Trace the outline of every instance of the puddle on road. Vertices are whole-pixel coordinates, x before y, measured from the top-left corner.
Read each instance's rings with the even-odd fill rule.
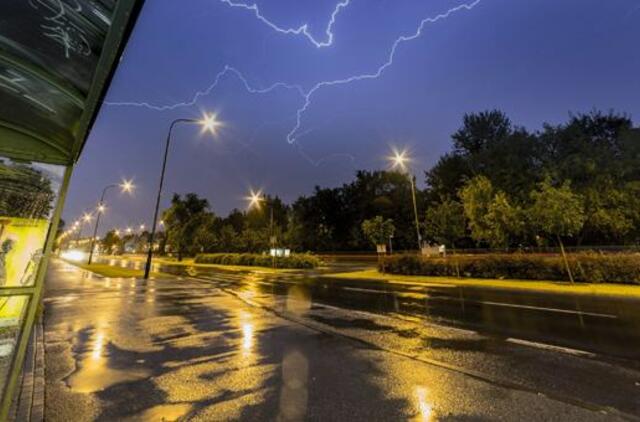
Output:
[[[130,420],[141,421],[176,421],[187,415],[192,410],[192,405],[187,403],[182,404],[169,404],[156,406],[148,409],[132,418]]]
[[[104,332],[98,330],[93,337],[90,343],[90,349],[86,352],[76,357],[77,365],[77,369],[65,380],[69,388],[75,392],[84,393],[91,393],[103,390],[113,385],[124,382],[133,381],[146,378],[150,376],[150,371],[140,368],[128,368],[125,370],[114,369],[109,367],[109,356],[106,347],[106,341]]]
[[[118,370],[107,367],[106,359],[94,360],[90,358],[79,363],[79,369],[69,376],[66,381],[70,389],[76,392],[83,393],[91,393],[103,390],[111,386],[119,383],[133,381],[146,378],[151,375],[149,371],[132,369],[124,370]]]

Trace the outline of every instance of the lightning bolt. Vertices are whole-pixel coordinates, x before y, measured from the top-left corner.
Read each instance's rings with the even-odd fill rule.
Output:
[[[351,0],[344,0],[338,3],[335,7],[325,30],[326,41],[318,41],[309,31],[309,25],[306,23],[297,28],[283,28],[274,23],[262,15],[257,4],[250,5],[243,3],[237,3],[230,0],[219,0],[223,3],[235,8],[240,8],[252,11],[256,19],[262,22],[278,33],[289,35],[302,35],[308,39],[316,48],[322,48],[331,46],[333,44],[334,36],[332,30],[335,23],[337,15],[350,4]]]
[[[226,65],[216,76],[213,81],[206,89],[195,93],[191,100],[169,105],[156,105],[146,102],[113,102],[105,101],[104,104],[111,106],[123,106],[142,107],[157,111],[163,111],[174,110],[179,108],[190,107],[196,104],[201,97],[208,96],[218,85],[223,78],[229,74],[236,76],[242,83],[249,94],[266,94],[280,88],[288,89],[297,91],[304,98],[305,93],[301,86],[282,82],[277,82],[267,87],[261,88],[256,88],[252,87],[242,73],[232,66]]]
[[[408,35],[402,35],[395,40],[388,55],[387,60],[374,72],[351,76],[346,78],[319,82],[306,92],[303,106],[297,110],[297,114],[296,124],[287,135],[287,141],[291,144],[295,142],[297,138],[296,134],[300,128],[302,117],[310,105],[313,95],[319,90],[326,87],[347,84],[354,82],[379,78],[388,67],[392,66],[398,46],[403,43],[415,40],[421,36],[424,28],[428,24],[434,23],[447,18],[451,15],[462,10],[471,10],[482,0],[475,0],[470,3],[464,3],[450,9],[434,17],[428,17],[421,20],[416,30],[412,33]]]
[[[267,87],[261,88],[254,88],[239,70],[231,66],[227,65],[217,74],[213,81],[205,90],[196,92],[191,100],[170,105],[154,105],[147,102],[105,102],[105,104],[113,106],[125,106],[144,107],[152,110],[163,111],[192,106],[196,104],[200,98],[208,95],[214,90],[225,76],[229,74],[233,75],[241,81],[246,91],[252,94],[266,94],[280,88],[296,91],[303,99],[302,106],[296,110],[296,123],[286,136],[287,143],[293,144],[307,132],[299,133],[302,123],[303,116],[311,105],[314,95],[324,88],[380,78],[386,69],[393,65],[397,50],[400,45],[414,40],[420,37],[427,25],[446,19],[457,12],[465,10],[469,11],[479,4],[483,0],[476,0],[467,3],[463,3],[435,16],[422,19],[415,30],[408,34],[402,35],[395,39],[387,55],[387,59],[374,71],[338,79],[322,81],[318,82],[306,91],[300,85],[277,82]],[[320,41],[309,32],[309,25],[305,24],[297,28],[282,28],[268,19],[261,13],[257,4],[236,3],[232,0],[220,0],[220,2],[234,8],[240,8],[253,12],[255,18],[279,33],[306,37],[317,49],[331,46],[334,41],[333,28],[339,13],[350,4],[351,0],[343,0],[336,5],[325,30],[326,40]]]

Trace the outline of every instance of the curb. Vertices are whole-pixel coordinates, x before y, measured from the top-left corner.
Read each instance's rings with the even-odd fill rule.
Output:
[[[9,419],[11,421],[25,421],[40,422],[44,421],[45,380],[44,337],[42,318],[40,318],[35,325],[29,341],[21,376],[19,389],[14,399]]]

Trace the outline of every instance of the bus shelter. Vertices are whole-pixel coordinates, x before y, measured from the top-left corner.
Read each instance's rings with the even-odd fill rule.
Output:
[[[0,420],[5,420],[10,408],[41,299],[46,266],[55,241],[60,216],[74,164],[78,159],[133,26],[144,0],[5,0],[0,5],[0,395],[1,399]]]

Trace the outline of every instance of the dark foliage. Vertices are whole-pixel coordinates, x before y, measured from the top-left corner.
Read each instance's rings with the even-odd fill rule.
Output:
[[[444,258],[430,258],[413,255],[401,255],[383,258],[379,269],[394,274],[434,276],[483,278],[494,279],[550,280],[567,281],[568,277],[562,257],[555,255],[530,255],[529,254],[493,254],[469,256],[452,256]],[[640,284],[640,254],[608,254],[582,253],[571,255],[567,258],[576,282]]]

